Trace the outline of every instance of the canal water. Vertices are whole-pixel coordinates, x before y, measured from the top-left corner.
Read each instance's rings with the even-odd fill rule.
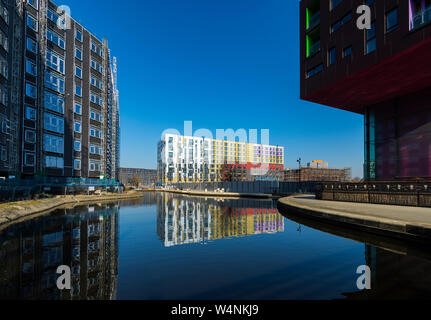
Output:
[[[197,198],[161,193],[146,193],[142,199],[57,210],[50,214],[0,229],[0,299],[14,298],[25,299],[340,299],[431,298],[431,262],[426,250],[411,247],[385,239],[368,239],[363,236],[322,225],[315,225],[281,215],[276,208],[276,202],[271,200]],[[367,264],[371,270],[371,290],[358,290],[356,268]],[[59,265],[69,266],[71,271],[71,290],[59,290],[56,284],[58,275],[56,271]]]

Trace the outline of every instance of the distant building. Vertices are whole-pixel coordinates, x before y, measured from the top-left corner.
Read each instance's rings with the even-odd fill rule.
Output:
[[[274,176],[276,172],[282,173],[284,166],[284,148],[280,146],[275,146],[233,141],[219,140],[197,137],[192,137],[170,134],[166,134],[161,140],[158,145],[158,181],[162,183],[191,182],[210,182],[233,181],[252,181],[257,177]]]
[[[306,167],[302,167],[299,169],[286,169],[284,172],[284,181],[293,182],[323,181],[338,181],[343,182],[351,180],[351,168],[345,168],[341,169],[329,168],[328,163],[320,160],[314,160],[312,163],[308,163]]]
[[[307,163],[307,167],[314,168],[324,169],[328,169],[329,167],[328,162],[324,162],[321,160],[313,160],[311,163]]]
[[[125,185],[134,185],[136,180],[140,182],[138,183],[143,186],[152,186],[157,179],[157,170],[153,169],[128,168],[119,168],[119,181]]]

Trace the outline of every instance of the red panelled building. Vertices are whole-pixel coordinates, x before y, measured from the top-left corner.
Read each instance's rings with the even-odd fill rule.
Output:
[[[300,4],[301,73],[300,78],[302,99],[364,115],[365,131],[365,147],[364,176],[366,180],[431,179],[431,0],[302,0]],[[360,16],[357,12],[357,7],[366,4],[371,10],[371,29],[360,30],[357,26],[357,21]]]

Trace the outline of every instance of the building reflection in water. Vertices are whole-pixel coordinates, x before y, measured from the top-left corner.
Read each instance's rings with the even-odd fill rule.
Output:
[[[272,200],[232,199],[198,198],[188,197],[184,197],[168,194],[161,194],[157,199],[157,232],[161,240],[166,247],[184,244],[204,242],[218,239],[247,236],[265,233],[274,233],[284,231],[284,218],[277,212],[276,205]]]
[[[0,299],[115,299],[118,270],[118,219],[119,203],[86,206],[70,209],[56,210],[54,214],[14,225],[0,231]],[[71,290],[59,290],[56,285],[57,277],[56,269],[60,265],[70,266],[72,275]]]

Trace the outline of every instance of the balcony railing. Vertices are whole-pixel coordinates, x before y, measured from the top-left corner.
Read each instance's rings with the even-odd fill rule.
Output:
[[[429,7],[417,14],[413,17],[412,25],[412,29],[415,29],[421,26],[430,22],[431,22],[431,6]]]
[[[320,24],[320,11],[317,11],[311,18],[310,16],[308,28],[307,30],[311,30],[312,29],[316,26]]]

